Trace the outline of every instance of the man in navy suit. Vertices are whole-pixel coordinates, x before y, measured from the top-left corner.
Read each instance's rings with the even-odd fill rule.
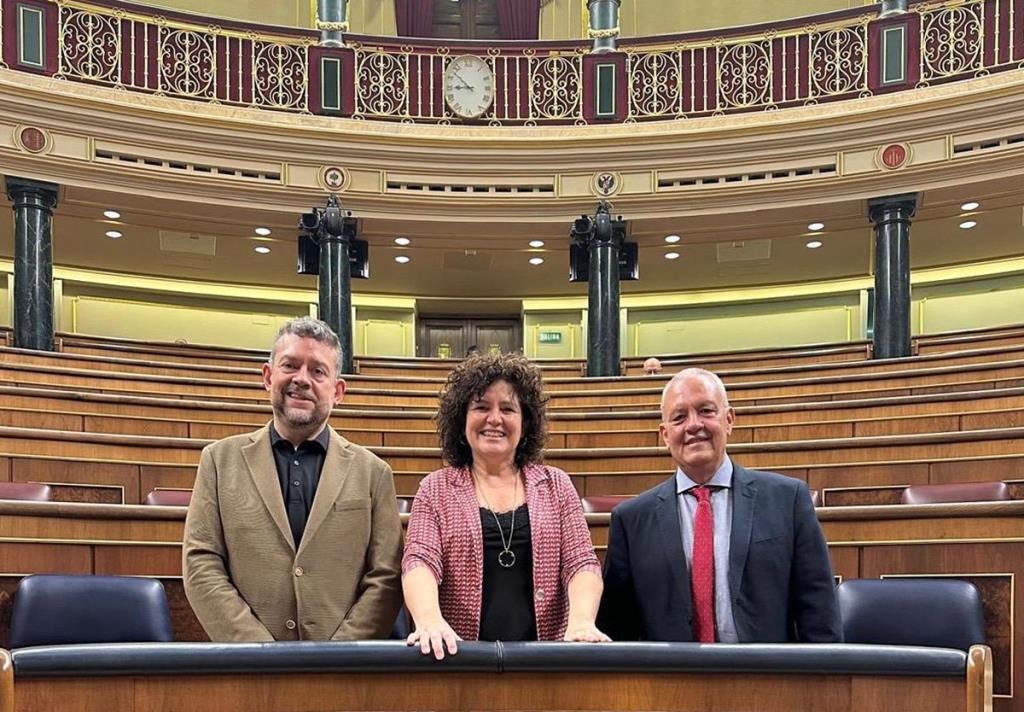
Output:
[[[784,642],[842,642],[842,629],[827,547],[805,482],[775,473],[745,469],[726,456],[726,444],[736,418],[721,381],[715,374],[701,369],[687,369],[673,376],[662,393],[660,433],[678,469],[669,480],[616,507],[611,516],[599,626],[615,640],[632,640],[764,643]]]

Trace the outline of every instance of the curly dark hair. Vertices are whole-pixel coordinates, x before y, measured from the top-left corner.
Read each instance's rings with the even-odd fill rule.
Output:
[[[515,465],[521,468],[527,464],[541,462],[547,437],[547,422],[546,409],[548,398],[544,395],[540,370],[524,356],[516,354],[480,354],[465,359],[451,371],[439,396],[439,406],[435,417],[443,458],[449,465],[457,467],[470,467],[474,457],[465,437],[467,414],[471,401],[481,396],[493,383],[503,380],[511,385],[519,401],[522,417],[522,433],[514,455]]]

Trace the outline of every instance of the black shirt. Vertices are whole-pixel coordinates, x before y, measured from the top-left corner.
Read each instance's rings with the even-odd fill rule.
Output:
[[[299,546],[309,515],[316,492],[325,458],[330,436],[329,428],[325,426],[316,439],[304,441],[297,449],[286,439],[280,436],[271,423],[269,430],[273,454],[286,510],[296,549]]]
[[[525,503],[515,510],[515,525],[509,549],[515,554],[515,564],[509,568],[502,567],[497,560],[504,547],[495,517],[491,510],[481,507],[480,512],[484,544],[482,601],[479,639],[483,641],[512,641],[537,640],[536,617],[533,602],[532,547],[528,508]],[[513,511],[497,514],[505,541],[509,541]]]

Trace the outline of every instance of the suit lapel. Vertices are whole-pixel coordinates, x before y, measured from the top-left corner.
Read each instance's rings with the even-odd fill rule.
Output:
[[[241,452],[255,486],[272,518],[286,541],[294,549],[293,538],[286,514],[275,462],[271,448],[268,425],[251,435],[251,442],[242,447]]]
[[[329,444],[319,482],[299,549],[302,550],[313,538],[317,530],[331,511],[350,469],[353,455],[349,443],[332,429]]]
[[[746,470],[734,463],[733,481],[732,520],[730,539],[729,576],[731,597],[734,604],[737,602],[748,553],[754,516],[757,490],[752,478]]]
[[[658,488],[657,518],[658,536],[657,541],[661,542],[661,548],[667,561],[667,569],[670,574],[672,585],[671,590],[679,592],[676,599],[683,607],[682,615],[674,618],[676,623],[686,628],[685,623],[691,617],[690,579],[687,561],[683,547],[676,489],[677,484],[675,475]]]

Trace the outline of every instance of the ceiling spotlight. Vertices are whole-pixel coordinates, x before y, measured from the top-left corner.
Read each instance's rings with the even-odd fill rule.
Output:
[[[973,220],[966,220],[968,221],[961,222],[958,226],[962,229],[969,229],[974,228],[977,224],[977,222]]]
[[[975,201],[971,201],[965,203],[960,206],[962,211],[974,211],[980,207],[980,203]]]
[[[806,243],[806,247],[812,249],[816,249],[821,247],[823,243],[818,240],[811,240]]]
[[[672,260],[678,259],[681,255],[677,252],[669,252],[664,255],[665,259]]]
[[[106,237],[113,239],[118,239],[122,237],[123,233],[119,231],[115,230],[110,230],[105,232]]]
[[[823,230],[825,226],[824,223],[818,222],[814,222],[807,225],[808,230],[813,231],[819,231]]]
[[[664,239],[665,243],[673,244],[677,243],[681,240],[680,236],[675,234],[670,234],[672,235],[667,235]]]
[[[262,245],[254,247],[254,251],[260,254],[268,254],[272,251],[269,247]]]
[[[255,234],[262,236],[268,236],[272,233],[271,229],[264,227],[256,227],[254,230]]]
[[[540,248],[545,245],[544,241],[540,240],[533,240],[528,243],[531,248]]]
[[[409,245],[411,241],[408,237],[397,237],[394,239],[394,243],[401,246],[405,246]]]
[[[104,217],[112,220],[116,220],[120,218],[121,214],[117,211],[113,210],[107,210],[103,212]]]
[[[397,263],[404,264],[408,263],[410,261],[410,257],[406,255],[398,255],[394,258]]]
[[[543,264],[544,260],[543,258],[539,257],[534,257],[529,260],[530,265],[538,265]]]

